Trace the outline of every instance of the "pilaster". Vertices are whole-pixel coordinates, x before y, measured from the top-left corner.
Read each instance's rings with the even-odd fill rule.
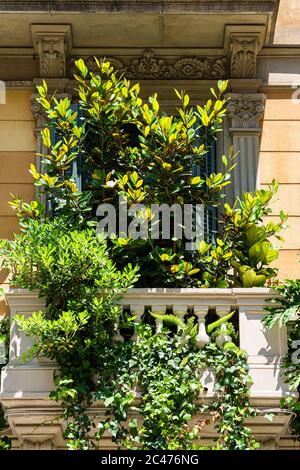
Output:
[[[258,93],[231,93],[229,96],[230,100],[228,106],[229,130],[235,152],[239,152],[238,161],[233,173],[234,195],[235,198],[243,193],[248,191],[253,192],[259,187],[259,181],[258,170],[260,143],[261,125],[265,108],[265,95]]]

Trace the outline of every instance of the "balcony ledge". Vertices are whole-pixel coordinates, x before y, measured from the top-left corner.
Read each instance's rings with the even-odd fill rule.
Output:
[[[253,380],[251,391],[251,402],[261,413],[249,423],[255,437],[264,440],[274,439],[279,442],[282,436],[287,437],[286,430],[291,416],[280,410],[280,399],[291,395],[282,377],[281,360],[287,349],[287,332],[285,328],[266,330],[261,321],[265,313],[266,300],[274,297],[275,292],[270,288],[232,289],[168,289],[164,288],[150,289],[140,289],[134,288],[127,291],[120,303],[128,308],[140,319],[146,306],[160,312],[172,308],[174,314],[184,316],[188,308],[192,308],[200,324],[205,322],[205,317],[210,309],[214,309],[219,318],[233,309],[238,310],[239,322],[240,347],[248,353],[249,372]],[[32,345],[31,340],[16,329],[13,318],[16,313],[21,313],[27,316],[38,310],[45,310],[45,300],[39,297],[38,292],[19,289],[9,289],[6,296],[10,309],[11,321],[10,356],[8,365],[2,369],[0,400],[5,410],[16,448],[28,446],[28,439],[40,444],[47,438],[56,449],[65,447],[60,434],[65,424],[57,422],[51,430],[40,423],[52,421],[59,416],[59,404],[48,400],[48,394],[54,388],[53,375],[56,365],[45,358],[35,359],[25,364],[20,364],[20,356]],[[203,400],[214,400],[214,371],[207,370],[200,381],[207,390]],[[273,421],[269,422],[263,415],[269,409],[277,410]],[[98,402],[88,412],[104,412],[103,404]],[[208,430],[205,436],[209,442],[214,436],[212,430]],[[106,438],[106,448],[112,445]]]

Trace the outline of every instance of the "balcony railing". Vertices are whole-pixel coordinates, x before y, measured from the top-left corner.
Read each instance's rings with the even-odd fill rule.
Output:
[[[202,289],[129,289],[121,302],[124,308],[136,317],[135,323],[139,323],[147,310],[158,313],[171,312],[184,320],[187,313],[195,315],[198,322],[197,344],[200,348],[210,340],[206,332],[205,324],[212,316],[221,317],[234,310],[237,312],[235,316],[238,324],[240,347],[247,352],[250,372],[253,382],[251,389],[251,402],[261,410],[278,409],[280,400],[289,394],[287,385],[283,382],[281,365],[282,357],[287,351],[287,332],[285,328],[266,330],[261,321],[265,313],[266,300],[274,296],[274,292],[269,288]],[[57,365],[45,358],[37,358],[25,364],[21,362],[20,357],[32,345],[32,339],[20,332],[14,323],[14,314],[19,313],[29,317],[34,311],[46,310],[44,299],[38,297],[38,293],[25,290],[11,289],[6,295],[9,306],[11,318],[9,364],[2,369],[0,400],[5,407],[11,431],[17,439],[16,448],[24,441],[24,429],[27,441],[43,443],[47,434],[53,445],[53,434],[57,435],[57,423],[55,432],[40,425],[46,419],[49,428],[49,420],[58,414],[58,405],[45,399],[54,387],[53,374]],[[289,417],[279,412],[271,424],[262,415],[254,420],[251,426],[256,434],[268,439],[281,435],[285,430]],[[203,377],[203,386],[207,388],[207,399],[213,399],[213,371],[208,371]],[[114,340],[124,340],[124,335],[128,340],[128,330],[125,336],[120,328]],[[157,332],[163,327],[161,320],[155,319]],[[60,440],[54,444],[56,447],[64,447],[61,438],[54,438]],[[136,329],[132,333],[130,340],[136,340],[138,336]],[[41,435],[41,428],[45,429]]]

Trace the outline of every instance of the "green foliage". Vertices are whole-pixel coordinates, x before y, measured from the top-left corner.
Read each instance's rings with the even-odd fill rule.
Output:
[[[85,412],[91,401],[91,393],[94,387],[94,375],[101,373],[103,361],[111,344],[120,310],[117,303],[125,289],[131,286],[137,278],[137,270],[129,265],[122,271],[117,270],[114,264],[109,258],[105,242],[91,229],[78,231],[67,225],[63,219],[57,218],[53,222],[41,223],[35,220],[27,220],[26,226],[20,234],[16,235],[14,240],[2,243],[1,254],[4,258],[4,266],[10,268],[13,273],[13,285],[39,290],[41,295],[46,297],[47,308],[46,312],[36,312],[29,318],[19,315],[15,317],[16,324],[29,336],[33,337],[35,343],[24,359],[41,354],[56,361],[60,367],[55,380],[56,389],[51,396],[61,403],[64,410],[64,417],[67,421],[71,415],[72,420],[66,430],[66,438],[74,438],[74,447],[88,448],[87,435],[90,424]],[[74,435],[74,421],[77,426],[77,435]]]
[[[250,437],[250,431],[245,426],[245,419],[256,414],[249,404],[249,379],[246,355],[239,349],[221,350],[213,343],[202,350],[197,349],[192,341],[188,341],[182,328],[174,336],[166,329],[155,335],[149,325],[139,325],[139,342],[129,343],[125,347],[126,358],[119,363],[115,380],[109,386],[101,379],[101,389],[95,396],[104,401],[108,415],[107,419],[99,423],[97,435],[98,439],[108,430],[117,444],[130,449],[159,449],[164,450],[205,448],[201,442],[201,434],[206,426],[211,425],[218,431],[219,436],[213,448],[217,449],[240,450],[256,448],[258,444]],[[202,373],[210,366],[216,371],[216,400],[212,404],[205,402],[205,391],[201,384]],[[137,404],[142,420],[138,421],[133,417]],[[166,320],[173,322],[173,317]]]
[[[225,323],[230,319],[231,319],[235,312],[232,312],[227,315],[212,323],[207,326],[207,332],[210,333],[217,328],[218,328]]]
[[[184,239],[133,239],[124,234],[106,242],[95,234],[97,206],[102,203],[118,204],[120,198],[129,205],[143,203],[146,209],[138,214],[145,223],[152,220],[151,204],[204,204],[206,208],[217,207],[221,210],[224,190],[230,182],[230,175],[236,164],[233,149],[222,157],[222,171],[194,176],[194,166],[204,166],[226,112],[226,81],[219,81],[216,90],[211,89],[212,97],[202,106],[190,107],[190,98],[185,92],[174,90],[180,102],[176,115],[168,116],[161,112],[156,93],[145,103],[139,96],[139,84],[133,85],[106,61],[95,59],[96,72],[91,72],[81,59],[76,61],[79,111],[74,113],[70,99],[49,97],[46,82],[38,87],[38,101],[43,108],[47,125],[41,133],[45,154],[41,155],[41,171],[32,166],[30,171],[43,198],[52,203],[52,214],[38,201],[25,202],[15,197],[11,204],[19,217],[22,231],[11,241],[1,243],[0,254],[4,259],[2,266],[11,269],[14,285],[39,291],[46,300],[46,312],[35,312],[30,318],[15,316],[16,324],[28,335],[34,337],[34,344],[24,360],[40,354],[54,360],[60,365],[55,378],[56,389],[50,397],[61,404],[66,425],[65,435],[71,449],[95,449],[104,432],[109,430],[115,442],[128,448],[163,449],[187,449],[202,448],[201,431],[208,422],[217,428],[219,436],[214,448],[232,450],[256,448],[244,421],[255,414],[249,403],[249,381],[246,355],[235,345],[236,335],[232,324],[227,323],[231,314],[209,326],[214,341],[220,334],[233,338],[220,346],[213,342],[200,351],[196,345],[197,326],[193,317],[184,322],[172,315],[159,318],[178,327],[177,334],[165,330],[154,335],[149,325],[140,325],[138,342],[115,342],[114,338],[118,321],[131,330],[133,319],[123,314],[117,304],[125,289],[135,284],[148,287],[242,287],[262,286],[277,274],[269,265],[278,255],[269,238],[277,236],[287,217],[282,212],[279,224],[263,223],[270,210],[267,206],[278,189],[275,182],[266,190],[247,193],[232,206],[226,205],[222,228],[213,244],[203,240],[194,251],[186,251]],[[216,401],[211,404],[204,401],[200,378],[203,371],[209,367],[216,372]],[[101,399],[107,409],[107,418],[91,417],[90,406]],[[72,172],[72,164],[76,158],[82,166],[85,183],[80,189]],[[132,417],[138,403],[142,419],[140,423]],[[192,425],[197,412],[204,418]],[[142,274],[137,276],[137,260]],[[138,136],[132,140],[131,129]]]
[[[108,254],[105,241],[92,229],[78,230],[67,225],[64,218],[57,217],[52,221],[42,223],[36,220],[29,219],[23,231],[15,236],[14,241],[3,241],[1,245],[1,255],[5,258],[1,266],[10,269],[13,276],[12,285],[34,289],[39,289],[41,295],[47,298],[47,304],[51,313],[55,317],[57,311],[73,310],[76,312],[85,311],[86,307],[92,308],[96,312],[98,308],[105,307],[105,303],[98,306],[97,301],[94,297],[95,293],[102,290],[106,291],[101,298],[110,307],[111,299],[115,299],[117,290],[123,290],[135,281],[137,268],[132,268],[130,264],[121,272],[116,269]]]
[[[267,190],[257,190],[254,194],[245,193],[242,199],[238,199],[231,208],[228,203],[224,204],[225,213],[221,224],[222,228],[216,240],[216,245],[201,241],[189,262],[184,260],[184,257],[173,253],[169,250],[160,250],[160,258],[166,271],[171,272],[176,279],[177,286],[225,287],[263,287],[265,283],[276,276],[277,270],[268,265],[278,258],[279,251],[275,248],[270,240],[274,237],[281,241],[283,240],[278,233],[284,228],[287,217],[284,213],[280,213],[280,221],[276,225],[272,222],[264,224],[264,218],[272,212],[268,206],[278,189],[278,184],[274,181]],[[173,277],[169,282],[174,282]]]
[[[230,261],[235,270],[234,277],[234,285],[245,287],[262,287],[267,280],[274,278],[276,270],[268,266],[277,259],[279,254],[278,250],[275,248],[269,238],[274,237],[281,241],[283,240],[279,235],[287,219],[287,215],[281,212],[280,217],[280,221],[276,225],[272,222],[264,223],[264,218],[272,212],[269,206],[272,199],[278,190],[278,184],[274,180],[267,190],[256,190],[254,194],[246,193],[243,195],[243,199],[238,199],[232,208],[225,203],[225,214],[223,222],[224,230],[224,242],[230,245],[232,249],[232,257]]]
[[[256,416],[256,411],[250,406],[250,394],[249,390],[252,380],[248,373],[247,357],[245,352],[236,347],[233,347],[227,343],[227,348],[225,343],[223,350],[217,349],[213,343],[206,346],[208,359],[208,364],[214,367],[216,378],[216,390],[217,398],[209,405],[204,405],[204,410],[208,410],[214,418],[219,437],[217,444],[219,449],[226,450],[240,450],[255,449],[259,448],[259,444],[252,438],[249,428],[245,427],[245,419]]]
[[[203,164],[216,133],[221,130],[222,120],[226,112],[226,101],[223,97],[227,87],[227,82],[218,82],[217,90],[212,90],[213,100],[209,100],[204,106],[189,107],[189,97],[184,91],[176,92],[180,105],[176,116],[168,116],[161,112],[156,93],[144,104],[139,95],[139,84],[134,85],[114,71],[107,61],[95,59],[97,73],[89,71],[81,58],[76,64],[79,72],[75,77],[79,84],[78,92],[80,112],[83,116],[82,125],[78,126],[78,114],[72,112],[71,103],[68,98],[57,100],[54,95],[50,100],[46,83],[38,87],[38,102],[42,105],[48,125],[43,131],[43,142],[48,151],[42,158],[43,172],[39,173],[32,164],[31,171],[37,186],[54,204],[56,214],[64,214],[68,221],[81,227],[96,224],[96,208],[100,203],[109,202],[117,205],[120,197],[130,205],[143,203],[148,209],[139,217],[149,223],[153,217],[149,205],[156,204],[201,204],[218,206],[223,196],[223,190],[230,182],[230,173],[235,166],[232,148],[228,157],[223,157],[224,171],[201,176],[193,176],[193,167]],[[140,279],[140,285],[154,285],[158,280],[166,285],[201,285],[200,271],[192,266],[192,254],[185,251],[183,240],[134,240],[125,236],[116,240],[110,245],[114,259],[120,268],[137,258],[143,275]],[[83,161],[83,168],[87,182],[84,189],[80,191],[71,172],[71,163],[80,154]],[[12,204],[21,217],[31,216],[32,209],[16,199]],[[137,132],[137,143],[130,142],[130,130]],[[51,142],[51,129],[55,129],[59,142]],[[42,210],[33,208],[34,216],[43,217]],[[215,283],[225,288],[224,280],[218,278]],[[165,262],[167,256],[174,261],[170,264]],[[214,284],[209,278],[205,283]]]
[[[2,368],[8,361],[9,334],[9,318],[6,314],[1,317],[0,315],[0,373]],[[1,436],[2,433],[8,425],[4,415],[4,411],[0,404],[0,450],[10,450],[10,440],[5,436]],[[4,292],[2,288],[0,288],[0,295],[3,295]]]
[[[300,280],[286,280],[284,284],[277,286],[276,289],[279,295],[270,300],[271,305],[265,308],[268,312],[262,322],[269,328],[276,326],[281,327],[288,326],[288,352],[284,358],[283,364],[285,381],[289,386],[290,390],[296,394],[282,401],[282,406],[291,410],[294,414],[291,424],[291,428],[296,438],[300,441],[300,402],[299,398],[300,390],[300,353],[299,349],[300,343]]]
[[[276,325],[280,327],[286,325],[290,322],[295,322],[296,324],[299,320],[300,310],[300,280],[286,280],[284,284],[275,287],[279,295],[270,300],[271,305],[265,309],[269,312],[266,316],[263,321],[266,326],[270,328]]]
[[[111,255],[119,268],[123,268],[127,263],[135,264],[137,258],[142,273],[137,286],[214,287],[225,288],[235,286],[253,287],[262,286],[276,275],[276,270],[268,266],[279,254],[270,241],[273,235],[277,236],[286,219],[285,214],[281,213],[281,223],[264,225],[263,217],[271,212],[268,206],[277,189],[277,182],[267,190],[256,191],[254,195],[247,193],[231,207],[225,204],[224,224],[214,244],[201,242],[195,252],[186,250],[184,239],[162,237],[162,227],[159,228],[160,239],[151,238],[153,228],[150,222],[155,218],[150,205],[177,204],[182,208],[186,204],[202,204],[206,207],[219,207],[224,196],[224,189],[230,182],[230,175],[236,164],[233,149],[226,155],[222,155],[222,168],[219,172],[194,176],[194,167],[205,165],[211,146],[222,126],[227,101],[224,97],[228,82],[219,80],[216,90],[211,89],[212,97],[204,106],[191,106],[189,96],[183,91],[174,90],[180,103],[176,115],[165,115],[161,110],[157,95],[152,95],[146,103],[139,97],[140,85],[132,84],[122,76],[105,60],[98,61],[95,57],[96,72],[89,71],[82,58],[76,62],[77,70],[79,112],[73,112],[71,101],[67,97],[59,100],[54,96],[49,98],[47,85],[44,81],[38,88],[38,100],[44,111],[47,125],[42,132],[43,143],[47,151],[42,157],[42,170],[40,174],[32,164],[31,173],[37,186],[53,204],[54,210],[53,215],[63,214],[68,223],[80,229],[97,224],[96,209],[100,203],[113,203],[117,208],[120,198],[130,206],[142,203],[147,209],[138,213],[142,225],[146,226],[148,237],[136,239],[121,234],[109,243]],[[22,224],[27,217],[44,220],[45,212],[38,202],[25,203],[16,198],[11,204],[21,219]],[[78,188],[71,170],[72,163],[79,155],[85,182],[83,188]],[[53,128],[58,138],[54,141],[52,135]],[[171,214],[173,225],[179,225]],[[136,137],[132,139],[132,130]]]

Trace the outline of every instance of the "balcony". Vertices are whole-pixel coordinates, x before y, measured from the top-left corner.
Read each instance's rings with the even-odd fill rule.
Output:
[[[269,288],[199,289],[129,289],[122,301],[122,305],[136,317],[136,323],[140,321],[146,309],[151,308],[152,312],[164,313],[167,309],[183,319],[188,311],[192,311],[198,320],[198,333],[197,340],[200,346],[209,340],[205,327],[205,319],[212,314],[222,317],[233,310],[237,311],[240,347],[248,353],[248,361],[253,384],[251,388],[251,402],[259,411],[258,416],[247,422],[257,440],[267,444],[271,441],[282,447],[281,443],[288,439],[285,435],[290,418],[289,414],[279,409],[280,399],[290,395],[281,375],[281,360],[287,349],[287,332],[285,328],[266,330],[260,321],[265,314],[264,309],[266,300],[274,296],[274,292]],[[32,340],[20,333],[14,325],[13,318],[17,312],[29,317],[34,311],[45,310],[44,300],[38,297],[38,293],[25,290],[11,289],[6,295],[10,310],[11,322],[9,364],[2,369],[0,399],[5,409],[13,441],[13,448],[39,449],[64,448],[65,444],[62,437],[63,423],[58,421],[59,405],[47,399],[49,392],[54,389],[53,376],[57,365],[44,358],[37,358],[28,363],[22,364],[19,357],[30,348]],[[206,391],[205,400],[213,400],[214,372],[208,369],[201,380]],[[88,412],[100,414],[104,412],[104,406],[97,402]],[[208,443],[214,436],[213,429],[207,429],[204,438]],[[106,448],[113,446],[108,437],[100,444]],[[274,412],[274,418],[269,422],[264,415],[268,412]],[[123,340],[122,329],[114,340]],[[161,321],[156,319],[156,330],[161,329]],[[137,332],[133,331],[130,340],[137,340]]]

